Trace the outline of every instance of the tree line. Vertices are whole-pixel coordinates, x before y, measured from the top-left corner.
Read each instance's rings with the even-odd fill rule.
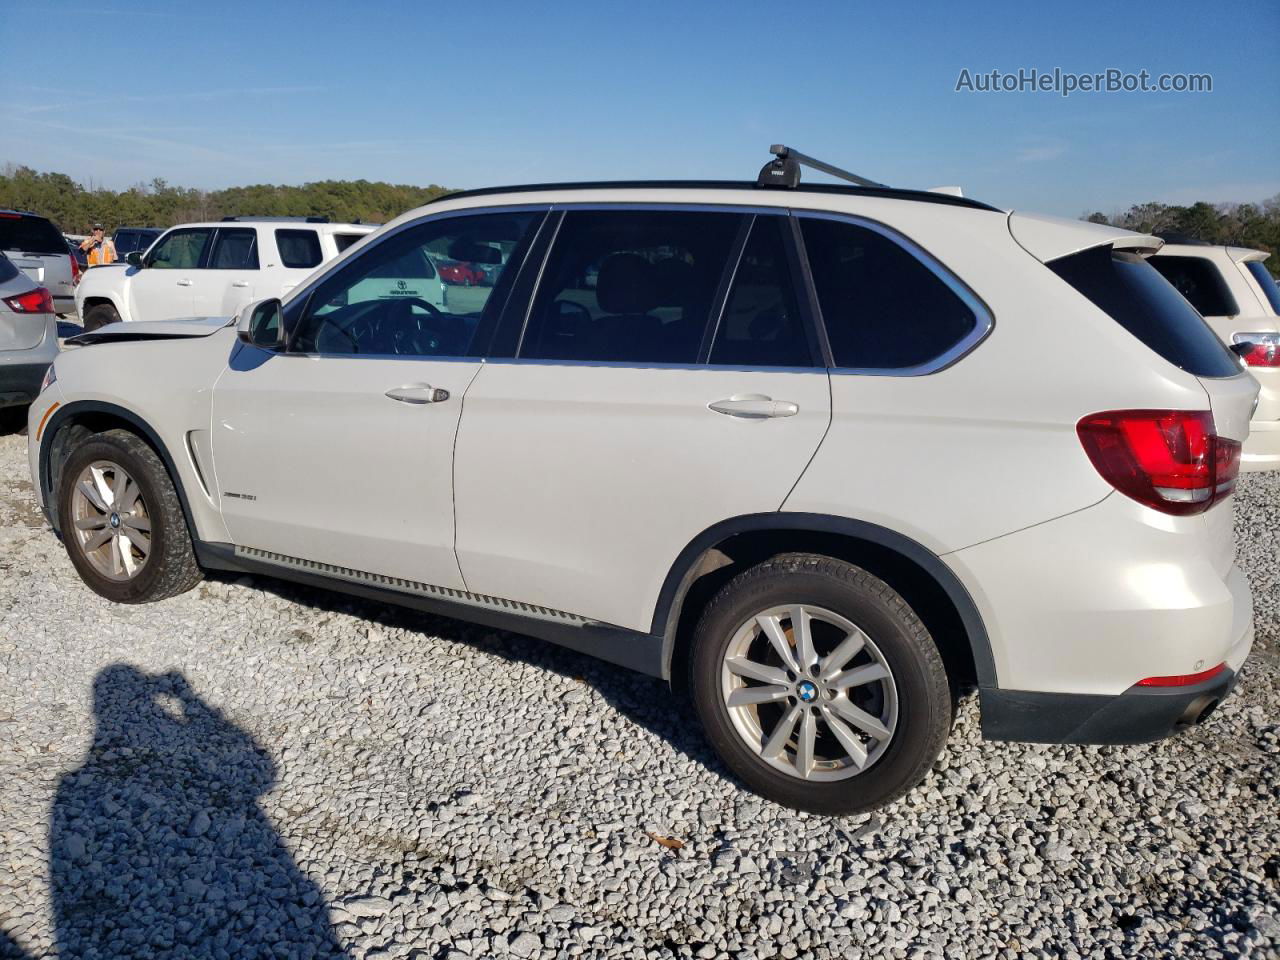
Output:
[[[0,173],[0,208],[32,211],[48,218],[65,233],[85,234],[93,223],[101,223],[110,231],[119,226],[167,227],[184,222],[217,220],[228,215],[263,216],[327,216],[334,222],[383,223],[414,207],[453,191],[437,185],[419,186],[366,181],[322,181],[295,186],[260,184],[211,191],[173,186],[159,178],[118,191],[80,184],[64,173],[38,172],[29,167],[9,164]]]
[[[1212,243],[1246,247],[1268,251],[1273,254],[1265,263],[1274,275],[1280,276],[1280,203],[1280,193],[1261,203],[1213,204],[1198,202],[1187,206],[1169,205],[1153,202],[1136,205],[1121,213],[1105,214],[1096,211],[1081,218],[1091,222],[1112,225],[1137,232],[1171,238],[1188,238]]]
[[[65,174],[45,172],[10,164],[0,172],[0,208],[31,210],[49,218],[66,233],[84,233],[97,221],[111,230],[121,225],[166,227],[185,222],[215,220],[227,215],[266,216],[327,216],[335,222],[382,223],[414,207],[452,191],[439,185],[419,186],[366,181],[322,181],[295,186],[261,184],[210,191],[172,186],[160,178],[119,191],[80,184]],[[1086,214],[1082,219],[1155,235],[1179,235],[1214,243],[1229,244],[1280,252],[1280,194],[1260,203],[1170,205],[1152,202],[1136,205],[1123,212]],[[1280,254],[1266,261],[1272,272],[1280,276]]]

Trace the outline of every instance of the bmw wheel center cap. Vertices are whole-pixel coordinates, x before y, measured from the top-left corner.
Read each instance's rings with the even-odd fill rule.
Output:
[[[811,682],[806,680],[799,684],[796,689],[799,697],[803,702],[808,703],[813,701],[817,697],[818,693],[817,687]]]

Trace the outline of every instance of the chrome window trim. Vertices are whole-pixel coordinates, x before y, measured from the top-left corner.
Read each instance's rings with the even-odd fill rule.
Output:
[[[525,203],[471,208],[435,212],[408,221],[383,233],[375,232],[365,236],[376,236],[357,255],[365,256],[387,240],[408,230],[436,220],[502,212],[509,213],[531,212],[547,214],[551,209],[550,204],[529,204]],[[408,354],[386,355],[305,352],[283,349],[272,352],[279,356],[334,359],[399,360],[471,362],[483,362],[485,358],[450,355],[429,356]],[[335,272],[347,265],[344,251],[326,265],[326,269],[304,286],[295,287],[287,298],[287,304],[282,301],[282,310],[296,299],[310,298],[311,294]]]
[[[995,324],[994,316],[983,300],[937,259],[913,240],[891,227],[862,216],[821,210],[793,209],[792,214],[798,222],[807,219],[822,219],[849,223],[875,232],[901,247],[944,283],[974,313],[975,325],[971,331],[946,350],[927,362],[909,367],[872,367],[868,368],[833,366],[829,370],[834,375],[901,377],[925,376],[941,371],[954,364],[971,352],[989,335]],[[821,313],[821,305],[817,302],[820,323],[826,328],[826,322]],[[806,252],[804,265],[807,275],[812,273]]]

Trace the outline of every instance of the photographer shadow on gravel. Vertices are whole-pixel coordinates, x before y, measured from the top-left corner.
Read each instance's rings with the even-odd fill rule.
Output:
[[[194,694],[181,674],[149,675],[126,664],[101,670],[94,682],[95,737],[83,764],[60,779],[52,813],[49,839],[51,886],[60,959],[122,956],[247,958],[282,955],[321,959],[345,956],[331,928],[322,892],[299,869],[257,801],[275,782],[275,764],[252,737]]]

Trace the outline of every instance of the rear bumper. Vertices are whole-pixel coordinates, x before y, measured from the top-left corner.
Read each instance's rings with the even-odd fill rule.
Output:
[[[1234,689],[1239,670],[1253,645],[1253,623],[1228,656],[1228,668],[1213,678],[1192,686],[1165,688],[1133,686],[1119,695],[1107,696],[1002,690],[982,690],[982,731],[985,739],[1060,744],[1136,744],[1158,740],[1204,721]]]
[[[1250,422],[1250,434],[1243,447],[1241,459],[1241,469],[1245,471],[1260,471],[1280,469],[1280,420]]]
[[[43,338],[35,347],[22,350],[0,351],[0,407],[24,406],[31,403],[37,395],[49,365],[56,359],[58,351],[56,324],[52,320],[47,324]]]

